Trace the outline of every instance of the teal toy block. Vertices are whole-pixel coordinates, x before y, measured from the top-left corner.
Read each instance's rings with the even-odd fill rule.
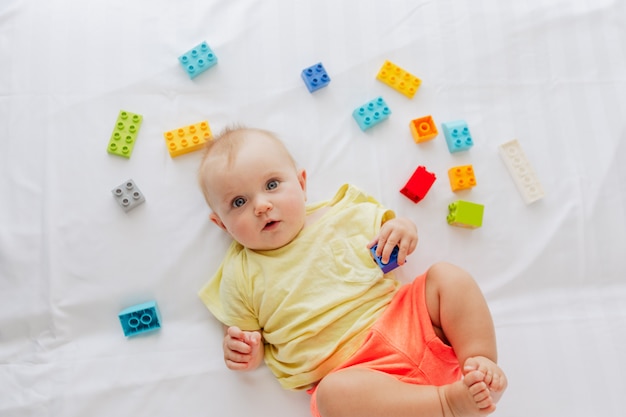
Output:
[[[127,212],[131,210],[137,206],[145,202],[145,197],[141,192],[132,179],[130,179],[112,190],[112,193],[115,199],[125,212]]]
[[[391,113],[391,111],[382,97],[379,97],[361,106],[353,111],[353,117],[362,131],[364,131],[374,126],[387,119]]]
[[[372,256],[374,260],[381,269],[385,274],[399,266],[397,258],[398,257],[399,247],[397,246],[394,248],[387,263],[382,263],[382,257],[376,255],[376,250],[378,245],[374,245],[370,250]]]
[[[116,123],[107,148],[108,153],[128,158],[131,156],[143,118],[141,115],[121,110],[118,115]]]
[[[181,65],[188,75],[190,79],[193,79],[210,68],[217,64],[218,60],[217,57],[206,42],[202,42],[179,57],[178,59]]]
[[[442,123],[442,127],[450,153],[453,153],[467,150],[473,146],[473,142],[467,123],[462,120],[448,122]]]
[[[449,212],[447,219],[448,224],[459,227],[474,229],[482,226],[484,207],[483,205],[461,200],[451,203],[448,207]]]
[[[125,309],[118,314],[121,325],[125,336],[128,337],[137,335],[143,333],[159,330],[161,327],[161,317],[157,305],[155,301],[145,302]]]
[[[315,91],[327,86],[331,80],[321,62],[309,67],[304,69],[301,74],[301,77],[310,93],[312,93]]]

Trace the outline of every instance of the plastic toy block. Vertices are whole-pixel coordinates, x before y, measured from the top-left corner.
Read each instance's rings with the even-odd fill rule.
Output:
[[[115,127],[111,136],[107,149],[109,153],[121,156],[127,158],[131,156],[143,118],[141,115],[122,110],[119,112]]]
[[[435,174],[428,172],[424,166],[418,166],[404,187],[399,191],[404,195],[415,203],[417,203],[423,199],[433,184],[436,179]]]
[[[484,207],[483,205],[461,200],[451,203],[448,207],[449,212],[447,219],[448,224],[459,227],[474,229],[482,226]]]
[[[545,194],[542,186],[537,178],[536,174],[529,162],[518,140],[513,140],[503,144],[499,148],[500,154],[524,201],[528,204],[532,203],[544,197]]]
[[[125,336],[129,337],[148,332],[155,331],[161,328],[161,317],[156,302],[152,301],[136,305],[125,309],[118,314],[121,325]]]
[[[415,142],[418,143],[425,142],[434,139],[438,135],[438,131],[432,117],[429,115],[423,117],[411,120],[409,125],[411,133]]]
[[[372,256],[375,261],[385,274],[399,266],[397,258],[398,257],[399,247],[397,246],[394,248],[390,256],[388,263],[383,263],[380,256],[376,256],[376,251],[377,245],[374,245],[370,250]]]
[[[374,126],[387,119],[391,113],[391,111],[382,97],[378,97],[353,111],[353,117],[363,132],[364,131]]]
[[[462,120],[454,121],[443,123],[442,124],[443,131],[445,136],[448,148],[451,153],[467,150],[473,146],[473,141],[468,127],[466,122]]]
[[[301,77],[310,93],[327,86],[331,80],[321,62],[309,67],[304,69],[301,74]]]
[[[387,60],[384,63],[377,75],[376,79],[382,82],[411,99],[415,94],[421,83],[420,79]]]
[[[464,166],[459,166],[453,167],[448,170],[448,174],[452,191],[456,191],[465,189],[469,189],[473,187],[477,184],[472,164]]]
[[[167,147],[171,157],[174,157],[201,149],[207,141],[211,139],[212,135],[208,121],[203,121],[198,123],[172,130],[164,133],[164,136]]]
[[[206,42],[202,42],[179,57],[178,59],[181,65],[191,79],[196,77],[210,68],[217,64],[218,60],[216,56]]]
[[[117,187],[112,190],[113,195],[116,200],[121,207],[127,212],[131,210],[137,206],[145,202],[144,196],[135,184],[131,178],[129,180]]]

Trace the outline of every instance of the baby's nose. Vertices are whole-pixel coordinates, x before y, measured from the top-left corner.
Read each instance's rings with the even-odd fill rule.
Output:
[[[267,199],[258,199],[256,202],[255,207],[255,211],[257,215],[259,215],[267,212],[271,210],[273,206],[272,206],[271,202]]]

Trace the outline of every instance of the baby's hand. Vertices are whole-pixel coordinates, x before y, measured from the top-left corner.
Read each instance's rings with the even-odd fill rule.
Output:
[[[263,361],[264,352],[261,333],[257,331],[243,331],[237,327],[231,326],[226,329],[223,343],[224,359],[227,367],[232,370],[253,370]]]
[[[378,236],[369,243],[367,247],[370,248],[377,244],[376,255],[381,257],[381,261],[386,264],[389,260],[394,248],[398,245],[399,249],[397,260],[399,265],[403,265],[406,261],[406,257],[415,250],[418,240],[417,233],[417,229],[414,223],[409,218],[395,218],[386,222],[382,225]]]

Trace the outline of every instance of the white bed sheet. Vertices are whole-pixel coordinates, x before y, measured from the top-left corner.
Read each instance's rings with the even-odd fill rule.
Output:
[[[626,3],[611,0],[431,1],[146,1],[3,0],[0,7],[0,416],[38,416],[308,416],[308,395],[281,390],[265,367],[246,375],[229,372],[222,363],[220,327],[195,295],[218,264],[229,241],[211,222],[195,178],[199,152],[172,159],[165,148],[163,132],[207,119],[214,133],[235,122],[276,131],[308,173],[310,202],[329,198],[341,183],[352,182],[418,224],[421,244],[398,274],[405,281],[437,261],[446,260],[464,266],[476,277],[490,304],[497,329],[501,363],[511,382],[495,416],[623,416],[626,331],[626,104]],[[437,123],[460,119],[467,121],[476,145],[465,153],[449,154],[442,133],[431,142],[415,145],[407,128],[411,119],[431,114]],[[500,144],[518,138],[547,194],[531,206],[524,204],[497,151]],[[125,339],[116,314],[124,308],[148,300],[158,301],[163,323],[160,332]],[[142,114],[144,119],[132,157],[128,160],[107,154],[105,147],[120,109]],[[386,58],[421,78],[423,83],[412,101],[374,79]],[[484,226],[473,231],[447,225],[447,205],[458,198],[485,204]],[[205,39],[213,49],[220,63],[192,81],[188,78],[176,58]],[[353,109],[382,94],[392,111],[390,119],[362,133],[350,115]],[[426,198],[416,205],[398,192],[419,164],[439,176]],[[112,198],[111,189],[131,177],[146,196],[146,203],[125,214]],[[473,163],[479,185],[470,191],[452,193],[446,177],[449,167]],[[321,60],[332,78],[329,86],[310,95],[300,78],[301,70]]]

